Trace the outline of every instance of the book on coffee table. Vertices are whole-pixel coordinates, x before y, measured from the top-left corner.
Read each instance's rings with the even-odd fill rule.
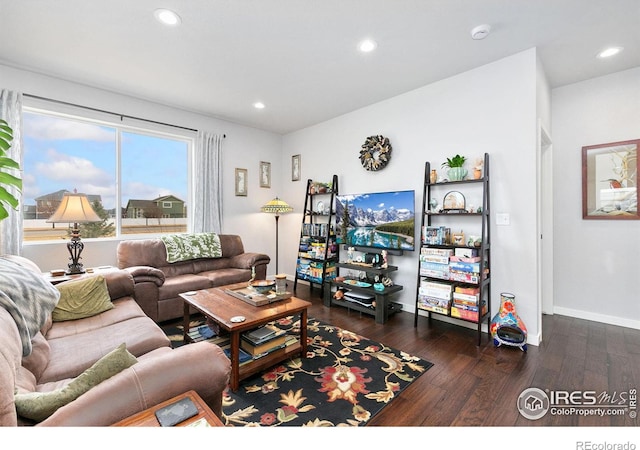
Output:
[[[176,402],[161,408],[155,411],[155,415],[162,427],[170,427],[182,422],[189,418],[198,414],[198,410],[194,402],[190,398],[186,397]]]

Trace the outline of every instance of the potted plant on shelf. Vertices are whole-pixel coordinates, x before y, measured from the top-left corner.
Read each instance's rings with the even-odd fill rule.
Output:
[[[467,170],[463,168],[466,161],[466,157],[457,154],[451,158],[447,158],[447,159],[442,165],[443,168],[448,167],[447,174],[450,181],[459,181],[464,179],[467,175]]]
[[[0,119],[0,221],[8,217],[7,206],[17,210],[19,202],[12,193],[7,190],[7,187],[13,187],[19,190],[22,190],[22,180],[14,175],[10,173],[13,169],[19,170],[20,168],[18,163],[6,155],[11,145],[13,138],[13,131],[5,120]]]

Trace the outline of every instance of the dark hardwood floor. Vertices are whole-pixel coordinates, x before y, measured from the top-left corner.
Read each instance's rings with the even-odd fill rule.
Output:
[[[614,326],[556,315],[543,317],[543,343],[539,346],[529,346],[526,353],[512,347],[495,348],[484,333],[481,347],[477,345],[477,332],[473,330],[420,316],[414,328],[414,314],[406,312],[400,312],[392,316],[386,324],[376,324],[373,317],[337,306],[329,308],[324,306],[318,288],[311,289],[305,284],[298,284],[295,295],[313,303],[308,316],[351,331],[432,362],[434,366],[421,376],[369,423],[373,426],[638,426],[638,419],[630,419],[629,414],[603,417],[547,414],[540,419],[533,421],[522,417],[516,407],[517,398],[524,389],[534,386],[543,390],[586,390],[614,394],[640,388],[640,330]]]

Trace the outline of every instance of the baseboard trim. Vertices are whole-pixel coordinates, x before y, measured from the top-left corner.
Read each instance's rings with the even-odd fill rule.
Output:
[[[470,322],[462,321],[452,317],[438,314],[433,314],[432,319],[464,327],[473,330],[477,330],[477,326]],[[527,345],[539,346],[541,339],[540,333],[533,335],[529,333],[527,335]],[[482,333],[489,333],[487,328],[486,319],[481,326]],[[427,316],[427,312],[421,311],[419,313],[420,316]]]
[[[554,314],[562,315],[575,318],[587,320],[618,326],[635,329],[640,329],[640,321],[597,313],[555,306],[553,309]]]

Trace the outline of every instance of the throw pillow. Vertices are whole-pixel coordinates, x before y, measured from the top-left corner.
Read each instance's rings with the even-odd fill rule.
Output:
[[[208,233],[199,233],[176,235],[167,235],[160,237],[166,248],[166,258],[168,263],[173,263],[177,262],[203,258],[219,258],[223,256],[220,238],[216,233]]]
[[[57,409],[73,401],[100,383],[136,363],[137,359],[128,351],[123,343],[95,363],[63,388],[48,392],[30,392],[15,395],[15,404],[18,415],[39,422],[44,420],[54,413]]]
[[[105,278],[101,275],[69,281],[56,285],[56,287],[60,292],[60,299],[57,305],[52,312],[52,318],[54,322],[79,319],[93,316],[113,308],[113,305],[108,291]]]

